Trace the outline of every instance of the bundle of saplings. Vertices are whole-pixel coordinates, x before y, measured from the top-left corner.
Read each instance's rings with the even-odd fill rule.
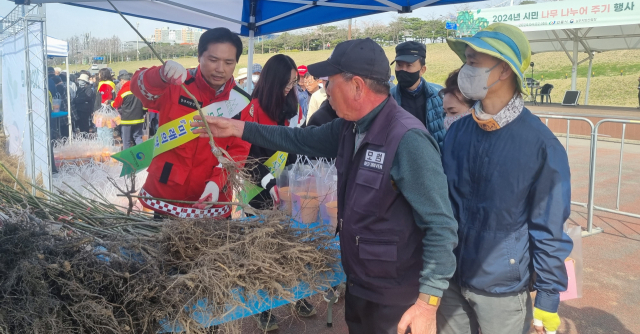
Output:
[[[294,296],[288,289],[305,281],[311,290],[319,291],[329,286],[327,276],[336,269],[337,255],[330,233],[318,229],[296,228],[287,216],[277,211],[257,212],[254,217],[241,219],[166,219],[158,222],[150,215],[106,202],[85,199],[76,193],[42,189],[35,185],[26,185],[16,180],[14,184],[0,183],[0,333],[157,333],[162,323],[178,326],[188,333],[206,333],[206,329],[192,319],[195,312],[206,312],[216,319],[245,306],[237,296],[250,300],[261,290],[272,296],[293,300]],[[33,186],[39,196],[32,195]],[[205,310],[195,305],[207,305]]]

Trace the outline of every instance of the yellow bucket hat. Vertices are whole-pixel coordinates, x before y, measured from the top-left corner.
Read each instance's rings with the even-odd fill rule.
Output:
[[[467,45],[478,52],[490,55],[508,63],[516,75],[520,91],[524,94],[527,94],[526,89],[523,84],[524,73],[530,64],[531,56],[531,50],[529,42],[523,32],[515,26],[503,23],[493,23],[477,33],[472,37],[452,38],[448,38],[447,42],[450,47],[459,57],[464,62],[466,62],[465,52]]]

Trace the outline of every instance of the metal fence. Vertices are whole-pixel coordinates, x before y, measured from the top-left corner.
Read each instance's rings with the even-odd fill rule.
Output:
[[[622,132],[620,144],[618,176],[616,194],[616,208],[612,209],[598,206],[592,203],[590,210],[591,212],[595,209],[602,211],[623,215],[635,218],[640,218],[640,214],[622,211],[620,209],[620,193],[622,181],[622,171],[624,151],[626,128],[627,124],[640,124],[640,121],[636,120],[605,119],[604,119],[595,124],[593,137],[598,138],[598,131],[601,125],[605,123],[622,123]],[[591,171],[592,173],[590,183],[590,192],[593,192],[595,187],[597,151],[597,140],[592,143],[591,150]]]
[[[567,124],[565,138],[565,148],[569,156],[569,139],[571,135],[571,121],[579,121],[587,123],[590,129],[590,135],[588,136],[589,144],[588,196],[586,203],[582,202],[574,201],[570,203],[587,208],[587,231],[583,231],[583,236],[587,236],[597,234],[603,231],[602,228],[593,226],[593,212],[596,210],[623,215],[635,218],[640,218],[640,214],[628,212],[620,210],[620,196],[622,181],[622,171],[624,152],[626,128],[627,124],[640,124],[640,120],[603,119],[594,125],[592,121],[584,117],[579,117],[541,114],[537,114],[541,119],[545,119],[545,123],[548,127],[549,119],[559,119],[566,120]],[[617,177],[616,200],[616,208],[613,209],[595,205],[596,181],[596,167],[599,130],[600,126],[605,123],[622,123],[622,132],[620,144],[618,173]]]

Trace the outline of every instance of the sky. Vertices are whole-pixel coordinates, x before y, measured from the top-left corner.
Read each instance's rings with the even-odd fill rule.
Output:
[[[90,32],[93,37],[106,38],[116,35],[123,41],[131,41],[136,40],[136,33],[116,14],[61,4],[46,4],[47,24],[47,34],[52,37],[60,39],[66,39],[75,35],[79,35]],[[409,14],[401,14],[410,17],[417,17],[427,20],[452,13],[459,9],[460,5],[449,5],[447,6],[435,6],[418,9]],[[131,22],[140,24],[140,31],[145,37],[152,36],[155,28],[166,27],[173,29],[179,29],[183,26],[150,20],[128,17]],[[372,21],[386,23],[391,21],[400,14],[394,13],[384,13],[357,18],[355,22]],[[15,6],[13,1],[0,1],[0,17],[8,14]],[[471,8],[483,8],[498,0],[491,2],[478,2],[470,4]],[[337,22],[333,24],[340,24],[345,22]]]

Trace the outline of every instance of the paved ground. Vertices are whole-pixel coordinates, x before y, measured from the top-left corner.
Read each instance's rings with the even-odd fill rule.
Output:
[[[605,233],[583,238],[584,284],[582,298],[561,303],[560,314],[564,321],[558,333],[565,334],[593,334],[608,333],[629,334],[640,333],[640,219],[596,211],[594,217],[594,226],[603,228]],[[342,298],[334,307],[334,325],[331,329],[326,326],[326,303],[320,298],[316,297],[311,300],[317,307],[319,315],[303,320],[293,317],[289,307],[282,307],[276,310],[275,314],[280,317],[280,329],[271,333],[277,334],[290,333],[303,333],[322,334],[327,333],[344,334],[348,332],[344,320],[344,302]],[[619,151],[620,143],[599,142],[597,158],[595,204],[615,209],[616,203]],[[623,162],[620,203],[620,209],[640,215],[640,145],[626,144]],[[572,172],[573,200],[581,202],[587,202],[588,179],[589,141],[570,137],[569,146],[569,155]],[[573,206],[569,224],[580,225],[585,231],[587,212],[586,208]],[[241,333],[261,333],[256,329],[254,319],[248,318],[241,321]],[[561,142],[565,144],[565,138],[560,138]]]

